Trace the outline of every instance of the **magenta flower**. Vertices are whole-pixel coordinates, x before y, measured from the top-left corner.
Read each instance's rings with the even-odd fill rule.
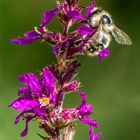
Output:
[[[36,29],[32,31],[26,32],[25,34],[25,38],[21,38],[21,37],[17,39],[11,39],[11,42],[17,44],[22,45],[31,44],[36,41],[40,39],[43,39],[44,34],[46,36],[48,36],[48,39],[53,39],[51,38],[52,34],[52,33],[45,29],[45,25],[49,24],[52,20],[58,11],[58,10],[56,7],[55,9],[47,11],[44,13],[44,16],[40,26],[40,32]]]
[[[18,77],[22,84],[23,84],[27,87],[20,88],[19,91],[20,97],[10,104],[9,108],[10,107],[16,110],[21,111],[22,111],[20,115],[16,117],[15,123],[18,123],[21,116],[24,116],[25,113],[30,113],[29,117],[28,114],[26,120],[26,125],[25,129],[21,134],[21,136],[25,136],[27,134],[28,126],[28,122],[32,119],[38,116],[39,117],[47,119],[46,110],[47,107],[48,109],[56,105],[56,97],[57,95],[55,89],[55,81],[56,79],[49,69],[50,68],[45,68],[42,73],[41,76],[41,78],[39,79],[32,73],[22,75]]]
[[[101,134],[102,133],[96,134],[93,133],[94,128],[98,128],[98,124],[97,121],[89,119],[89,117],[91,114],[93,110],[91,105],[86,104],[86,94],[82,92],[79,92],[80,97],[82,98],[82,101],[81,105],[78,106],[78,107],[70,109],[70,108],[65,109],[64,108],[60,114],[60,117],[58,117],[63,119],[63,123],[64,122],[67,124],[77,120],[79,120],[84,124],[88,124],[90,127],[89,132],[90,140],[98,140],[100,138]]]

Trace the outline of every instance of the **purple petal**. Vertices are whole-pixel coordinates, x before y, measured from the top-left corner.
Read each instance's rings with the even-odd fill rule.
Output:
[[[54,17],[58,11],[58,8],[54,8],[56,9],[50,10],[44,13],[43,21],[42,22],[40,26],[40,29],[42,33],[44,26],[45,28],[45,25],[49,24]]]
[[[92,2],[89,6],[86,12],[86,14],[85,14],[87,19],[88,19],[90,15],[91,15],[93,10],[95,6],[95,2]]]
[[[21,132],[20,136],[21,134],[21,137],[23,137],[27,135],[28,131],[28,124],[33,118],[34,117],[30,117],[26,118],[26,124],[25,129]]]
[[[57,43],[53,48],[52,52],[54,56],[57,56],[59,53],[60,48],[61,50],[62,44],[61,43]]]
[[[17,38],[19,39],[11,39],[11,42],[15,44],[24,45],[31,44],[36,40],[22,38]]]
[[[35,106],[37,107],[33,108],[35,114],[39,116],[45,116],[46,112],[46,108],[45,107],[41,107]]]
[[[84,43],[80,44],[79,48],[81,48],[81,52],[84,52],[85,51],[85,47],[88,42],[93,38],[94,34],[90,34],[83,42]]]
[[[38,106],[38,102],[30,99],[20,98],[18,98],[18,99],[11,103],[11,104],[12,105],[8,106],[16,110],[22,111],[26,111],[31,109],[37,106]]]
[[[51,101],[50,99],[51,104],[53,104],[55,106],[57,98],[57,95],[54,91],[51,95]]]
[[[41,33],[36,32],[38,31],[33,30],[33,31],[26,32],[25,35],[26,38],[29,39],[37,40],[38,39],[41,37]]]
[[[31,91],[27,88],[23,87],[19,89],[18,92],[19,93],[22,95],[29,96],[31,96]]]
[[[88,117],[92,112],[92,106],[90,105],[82,105],[79,110],[80,113],[82,117]]]
[[[19,76],[18,75],[18,79],[25,85],[29,87],[34,94],[38,97],[42,94],[42,88],[40,84],[40,82],[36,76],[32,73],[28,73],[30,74],[26,74]]]
[[[99,133],[94,135],[93,136],[92,140],[99,140],[101,138],[102,134],[103,133]]]
[[[95,32],[95,29],[92,28],[83,24],[84,25],[82,25],[78,27],[78,31],[81,37],[82,36],[92,34]]]
[[[16,39],[11,39],[11,42],[15,44],[24,45],[31,44],[35,41],[41,38],[41,34],[34,30],[32,31],[26,32],[25,34],[25,38],[22,38],[20,37]]]
[[[26,113],[32,112],[29,110],[27,111],[22,111],[16,118],[14,123],[17,124],[22,116]]]
[[[48,96],[53,92],[55,84],[55,78],[51,71],[50,71],[48,67],[46,67],[45,69],[44,67],[42,74],[41,73],[42,81],[42,82],[45,87],[47,97]]]
[[[95,128],[98,128],[98,123],[96,121],[87,119],[85,119],[81,121],[85,124],[88,124],[90,127],[89,132],[90,140],[99,140],[99,138],[100,138],[102,134],[101,133],[94,135],[93,131],[95,126]]]
[[[83,92],[79,92],[80,97],[81,95],[82,101],[80,108],[81,107],[83,106],[86,105],[86,94]]]
[[[80,12],[78,11],[69,11],[68,14],[68,16],[72,18],[73,19],[78,20],[82,20],[80,21],[84,20],[84,18]]]
[[[110,55],[109,49],[107,48],[103,49],[100,53],[99,51],[98,58],[99,56],[99,61],[102,61],[104,57],[109,57]]]
[[[90,140],[99,140],[101,138],[102,134],[103,133],[99,133],[94,135],[93,128],[93,126],[90,126],[89,134],[90,138]]]
[[[93,127],[98,128],[98,124],[97,121],[88,119],[84,119],[81,121],[85,124],[89,124],[88,125]]]

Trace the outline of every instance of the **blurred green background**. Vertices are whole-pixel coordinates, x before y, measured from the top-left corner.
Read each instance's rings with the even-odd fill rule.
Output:
[[[136,0],[96,0],[96,4],[110,12],[118,27],[122,29],[130,35],[133,41],[133,45],[129,47],[119,45],[113,40],[110,46],[111,50],[111,56],[103,61],[102,63],[98,63],[97,58],[83,57],[79,57],[82,64],[78,78],[82,83],[81,90],[87,92],[88,103],[92,104],[94,107],[94,113],[93,118],[99,120],[99,128],[97,132],[102,131],[103,135],[101,140],[136,140],[140,139],[140,82],[140,38],[139,40],[140,32],[140,22],[139,9],[140,1]],[[19,134],[24,129],[24,121],[22,121],[17,125],[12,124],[18,112],[7,107],[10,102],[17,97],[17,90],[21,85],[17,78],[18,75],[30,72],[36,72],[48,64],[51,64],[55,62],[55,58],[50,54],[51,47],[45,43],[41,43],[37,42],[30,46],[21,47],[10,43],[9,40],[18,36],[22,36],[27,31],[32,30],[34,26],[38,26],[42,19],[43,12],[55,6],[55,0],[0,0],[0,140],[20,140]],[[79,123],[74,140],[84,140],[89,139],[88,134],[88,127]],[[25,140],[36,140],[40,139],[36,134],[39,130],[33,121],[29,126],[29,133],[27,137],[23,138]],[[80,103],[79,97],[75,94],[71,94],[66,97],[65,106],[72,107]],[[61,27],[55,21],[48,26],[49,29],[60,29]],[[92,0],[82,0],[79,2],[83,5],[88,5]]]

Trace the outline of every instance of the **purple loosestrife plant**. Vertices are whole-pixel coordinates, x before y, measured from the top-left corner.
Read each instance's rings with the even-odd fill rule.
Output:
[[[95,134],[94,131],[98,126],[98,122],[91,118],[91,114],[93,113],[93,109],[91,105],[87,104],[86,97],[86,93],[82,92],[78,92],[80,86],[80,82],[75,79],[79,69],[80,65],[77,59],[77,55],[85,55],[87,50],[87,43],[89,43],[91,39],[93,39],[96,33],[98,27],[94,26],[94,27],[89,24],[90,16],[94,17],[95,10],[97,14],[100,10],[95,7],[95,3],[93,1],[88,7],[78,6],[78,0],[65,0],[62,2],[57,2],[57,7],[51,10],[45,12],[39,30],[36,28],[33,30],[25,33],[25,37],[23,38],[12,39],[11,42],[21,45],[27,45],[32,43],[36,41],[45,41],[52,46],[52,54],[56,57],[57,63],[44,68],[38,77],[31,73],[21,75],[17,78],[25,87],[20,88],[18,92],[20,96],[10,104],[9,107],[14,109],[20,111],[20,113],[15,120],[15,125],[19,122],[22,116],[24,118],[26,123],[25,128],[21,133],[21,137],[27,136],[28,130],[28,124],[32,119],[36,120],[38,126],[46,132],[48,136],[42,136],[38,134],[42,139],[47,140],[72,140],[75,130],[75,121],[79,121],[85,124],[89,125],[89,134],[90,140],[99,140],[101,136],[101,133]],[[71,94],[73,92],[77,92],[82,101],[80,105],[78,105],[74,108],[63,108],[64,98],[67,94]],[[52,32],[46,28],[47,24],[51,23],[54,17],[57,17],[59,21],[63,28],[63,32]],[[93,49],[98,49],[95,54],[99,57],[99,61],[102,61],[104,57],[108,57],[110,53],[108,48],[102,48],[98,47],[101,49],[95,48]],[[72,31],[68,30],[74,25],[77,25],[76,29]],[[105,16],[103,22],[110,22]],[[105,38],[103,41],[106,42]]]

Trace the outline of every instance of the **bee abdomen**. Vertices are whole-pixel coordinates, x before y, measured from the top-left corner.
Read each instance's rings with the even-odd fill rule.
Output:
[[[94,44],[92,40],[90,40],[85,46],[85,50],[87,55],[92,56],[94,56],[97,51],[97,49]]]

